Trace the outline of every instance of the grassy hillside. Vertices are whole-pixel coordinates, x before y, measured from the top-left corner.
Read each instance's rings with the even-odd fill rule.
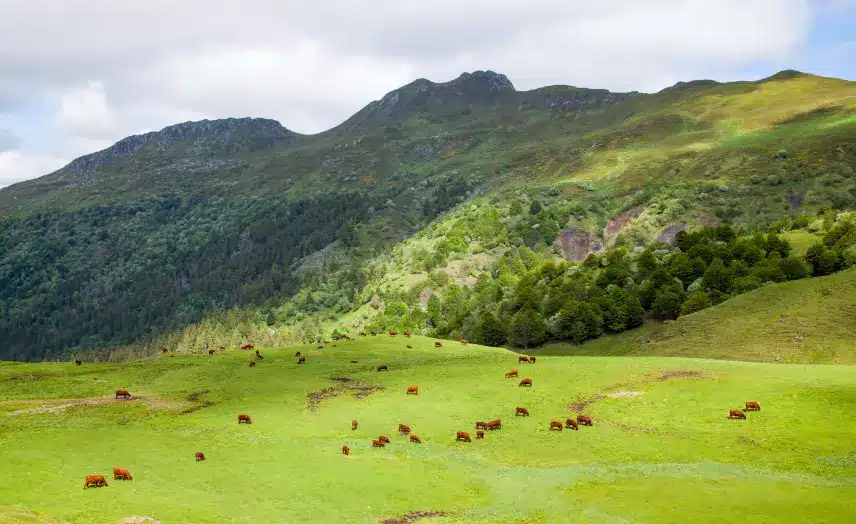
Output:
[[[56,173],[0,190],[0,329],[10,332],[8,346],[0,350],[7,359],[51,359],[121,347],[140,354],[182,339],[220,344],[252,334],[283,345],[309,339],[321,329],[364,317],[376,295],[384,305],[389,293],[404,291],[441,268],[462,284],[473,285],[484,269],[511,249],[522,245],[541,255],[577,261],[611,246],[648,246],[654,240],[670,241],[679,229],[726,223],[750,232],[830,210],[853,209],[856,198],[856,83],[787,71],[759,82],[689,82],[650,95],[554,86],[521,93],[496,72],[478,72],[440,85],[421,79],[371,103],[341,125],[318,135],[298,135],[267,119],[236,119],[182,124],[124,140],[109,149],[77,160]],[[445,257],[443,240],[459,242],[452,257]]]
[[[734,359],[763,362],[818,364],[856,364],[853,342],[856,338],[856,267],[831,276],[770,285],[734,298],[723,303],[664,324],[651,323],[639,329],[595,340],[584,345],[554,344],[544,346],[537,354],[549,355],[678,356],[715,359]]]
[[[391,522],[415,511],[443,513],[419,522],[564,522],[569,516],[589,522],[841,522],[856,519],[856,464],[851,445],[856,437],[856,368],[655,358],[640,359],[543,357],[534,364],[517,364],[517,355],[500,349],[452,343],[435,350],[432,339],[377,336],[323,347],[260,348],[265,359],[249,369],[248,352],[230,351],[212,356],[179,355],[123,364],[0,364],[0,470],[0,515],[15,522],[42,515],[43,521],[110,523],[131,515],[148,516],[167,522],[274,522],[288,515],[289,522]],[[134,481],[109,481],[109,487],[81,490],[85,474],[109,474],[113,465],[129,468]],[[454,441],[455,430],[469,430],[475,437],[474,421],[501,418],[504,427],[470,443]],[[548,421],[579,413],[591,415],[595,425],[574,430],[548,432]],[[759,401],[763,409],[744,420],[727,420],[727,409],[740,408],[746,400]],[[419,446],[396,434],[398,423],[408,423],[424,442]],[[502,375],[511,367],[534,380],[531,390]],[[385,433],[393,442],[385,449],[371,449],[371,439]],[[111,398],[114,388],[128,388],[136,398],[127,402]],[[254,423],[237,425],[236,413],[250,413]],[[531,417],[514,417],[515,406],[528,407]],[[306,365],[295,364],[295,349],[309,356]],[[405,386],[419,384],[419,396],[405,395]],[[194,452],[203,450],[208,460],[195,463]],[[391,365],[388,373],[373,370],[380,362]],[[350,457],[339,453],[343,443],[351,447]],[[360,421],[359,430],[349,428],[352,418]]]

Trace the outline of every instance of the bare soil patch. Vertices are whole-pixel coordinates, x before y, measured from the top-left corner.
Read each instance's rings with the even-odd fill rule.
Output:
[[[619,391],[606,395],[609,398],[616,398],[614,399],[622,398],[633,397],[642,395],[642,393],[637,391]]]
[[[684,370],[678,370],[674,371],[666,371],[661,373],[657,378],[657,380],[662,381],[679,378],[702,378],[706,376],[704,373],[696,371]]]
[[[203,395],[209,392],[211,390],[204,390],[202,391],[193,393],[187,396],[186,400],[190,402],[194,402],[195,404],[188,407],[179,412],[179,414],[189,414],[202,409],[215,405],[216,403],[208,400],[204,400],[200,401],[199,398]]]
[[[307,406],[311,411],[315,411],[321,402],[327,399],[331,399],[345,394],[349,394],[356,399],[362,399],[367,397],[373,393],[386,388],[382,386],[369,384],[347,377],[338,377],[334,376],[329,378],[337,385],[307,394]]]
[[[449,512],[431,510],[426,511],[417,511],[408,513],[400,517],[396,518],[385,519],[381,521],[381,524],[411,524],[420,519],[426,518],[446,516],[452,514]]]
[[[27,403],[36,403],[43,404],[38,407],[13,411],[7,415],[11,416],[48,413],[49,414],[54,414],[69,408],[88,407],[93,407],[116,403],[137,403],[141,402],[155,408],[164,409],[170,409],[174,407],[174,404],[166,400],[152,397],[135,395],[130,399],[117,399],[111,396],[71,399],[40,399],[27,401]]]

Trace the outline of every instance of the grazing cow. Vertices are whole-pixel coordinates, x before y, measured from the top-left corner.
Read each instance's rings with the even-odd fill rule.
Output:
[[[329,340],[323,340],[323,343],[325,344],[329,344],[332,342]]]
[[[257,353],[255,356],[256,359],[259,360],[263,360],[263,356]]]
[[[466,345],[468,344],[468,340],[464,338],[462,338],[461,337],[460,342],[462,345]]]
[[[359,332],[359,336],[367,336],[365,332],[364,331],[360,331],[362,332]]]
[[[505,377],[508,378],[516,377],[519,375],[519,371],[517,369],[513,369],[505,373]]]
[[[434,346],[436,348],[442,348],[443,346],[441,342],[439,341],[435,341]]]
[[[745,411],[760,411],[760,406],[758,402],[751,401],[745,403]]]
[[[398,429],[399,433],[403,435],[408,434],[411,432],[411,428],[407,425],[403,424],[399,424]]]
[[[580,425],[593,426],[592,421],[590,417],[588,416],[582,415],[578,415],[577,420],[578,424]]]
[[[567,418],[566,421],[566,427],[569,429],[577,430],[579,429],[579,425],[577,421],[575,419],[571,418]]]
[[[728,418],[745,419],[746,419],[746,414],[741,410],[731,410],[730,409]]]
[[[384,364],[377,366],[377,372],[384,371],[389,371],[388,364]]]
[[[295,357],[299,357],[301,356],[301,352],[299,351],[297,351],[294,356]]]
[[[531,378],[524,378],[519,384],[520,387],[532,387],[532,382]]]
[[[389,336],[391,336],[393,337],[397,335],[399,333],[396,331],[389,331]]]
[[[475,438],[482,439],[483,439],[485,434],[484,431],[480,430],[479,430],[475,433],[477,433],[477,437]]]
[[[381,435],[381,436],[378,437],[378,440],[384,443],[388,444],[391,442],[389,438],[386,436]]]
[[[475,429],[487,429],[488,423],[483,421],[477,421],[475,424]]]
[[[350,363],[354,364],[358,363],[358,360],[351,360]]]
[[[355,418],[355,420],[352,420],[352,430],[356,430],[358,427],[358,422]]]
[[[500,419],[497,419],[490,422],[488,422],[487,429],[491,431],[502,428],[501,421]]]
[[[559,430],[560,432],[563,428],[563,423],[559,420],[551,420],[549,430],[551,431],[555,429]]]
[[[529,362],[529,357],[527,356],[519,356],[518,362],[520,363],[525,362]]]
[[[113,469],[114,480],[132,480],[133,478],[132,474],[126,469],[118,466],[114,466]]]
[[[168,349],[166,348],[161,348],[161,350],[162,354],[166,354],[168,351]]]
[[[115,392],[115,398],[122,398],[129,399],[131,398],[131,394],[126,390],[121,389],[117,389]]]
[[[243,422],[248,423],[246,424],[251,424],[251,419],[249,415],[245,414],[239,414],[238,417],[238,422],[239,424]]]
[[[412,335],[412,333],[408,331],[404,331],[403,334],[405,337],[410,338]]]
[[[536,362],[536,357],[532,356],[529,357],[529,362],[533,364]]]
[[[300,356],[297,362],[297,364],[304,364],[306,361],[306,357],[304,356]]]
[[[249,367],[254,367],[256,366],[256,362],[254,361],[250,361],[249,363]]]
[[[97,487],[108,486],[107,480],[105,479],[103,475],[87,475],[85,478],[84,490],[88,487]]]
[[[459,441],[471,442],[471,438],[468,432],[462,431],[457,431],[456,434],[456,440]]]
[[[254,349],[254,345],[252,344],[245,344],[241,346],[241,350],[249,350]]]
[[[410,434],[410,441],[414,443],[418,443],[420,444],[422,443],[420,437],[414,434]]]
[[[407,345],[406,348],[408,349],[412,349],[412,346],[411,345]]]
[[[342,448],[342,453],[347,456],[348,455],[349,455],[350,450],[348,446],[347,445],[343,445]]]
[[[406,394],[411,394],[418,395],[418,386],[408,386],[406,392]]]
[[[79,359],[75,359],[74,361],[75,365],[82,365],[82,361]]]
[[[374,448],[375,447],[381,448],[385,447],[385,443],[381,441],[377,440],[372,440],[372,444]]]
[[[198,461],[203,461],[205,460],[205,456],[203,452],[196,452],[195,455],[195,460]]]
[[[524,416],[528,416],[530,415],[527,408],[517,407],[516,408],[515,416],[520,415]]]
[[[209,349],[208,352],[209,355],[213,355],[215,354],[215,350],[213,349]]]
[[[323,349],[323,345],[319,345],[318,347],[317,345],[317,349]]]

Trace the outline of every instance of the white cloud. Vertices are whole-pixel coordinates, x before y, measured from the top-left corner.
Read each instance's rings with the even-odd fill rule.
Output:
[[[58,169],[67,163],[68,159],[64,157],[32,155],[27,155],[14,151],[0,152],[0,188],[20,181],[38,177]]]
[[[56,122],[62,129],[75,136],[95,139],[113,136],[115,132],[115,120],[108,105],[103,85],[99,82],[90,82],[86,88],[73,88],[68,90],[61,95],[59,101],[59,107],[56,117]]]
[[[247,116],[271,117],[298,132],[317,132],[341,122],[370,101],[419,77],[445,82],[465,71],[488,68],[506,74],[519,90],[550,84],[568,84],[617,90],[656,90],[683,79],[710,78],[725,80],[756,62],[783,64],[802,46],[817,5],[811,0],[602,0],[598,2],[573,0],[434,0],[427,2],[329,0],[312,4],[290,0],[248,0],[228,3],[199,0],[150,0],[138,4],[103,0],[33,0],[7,3],[0,21],[0,86],[20,86],[0,95],[0,113],[58,95],[56,121],[66,142],[76,137],[117,140],[129,134],[158,128],[189,119]],[[36,155],[62,155],[71,148],[61,142],[53,151],[35,151]],[[841,6],[853,0],[823,0]]]

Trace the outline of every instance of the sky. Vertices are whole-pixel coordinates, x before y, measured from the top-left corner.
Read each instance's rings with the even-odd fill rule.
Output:
[[[273,118],[295,132],[316,133],[333,127],[373,100],[420,77],[443,83],[467,71],[490,69],[506,75],[519,90],[559,84],[624,91],[654,92],[683,79],[754,80],[787,69],[856,80],[856,0],[433,0],[429,2],[392,0],[300,0],[148,0],[141,2],[97,0],[5,0],[0,13],[0,187],[50,173],[79,156],[103,149],[124,137],[191,120],[247,116]]]

